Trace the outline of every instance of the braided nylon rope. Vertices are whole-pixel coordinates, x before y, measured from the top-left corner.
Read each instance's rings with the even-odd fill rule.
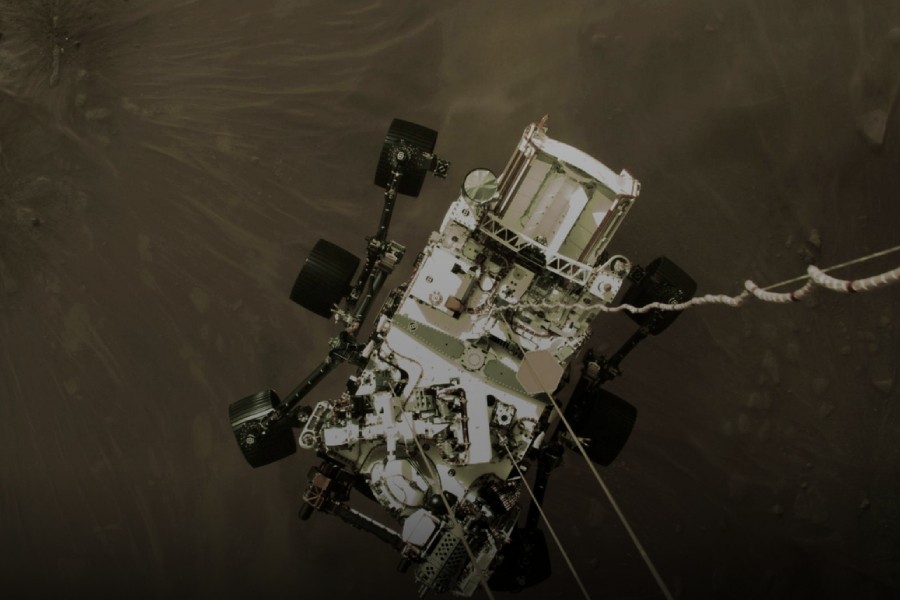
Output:
[[[834,278],[826,274],[813,265],[808,268],[808,273],[812,281],[821,286],[834,291],[846,293],[866,291],[869,291],[890,285],[900,281],[900,267],[896,268],[892,270],[866,279],[847,281]]]
[[[672,304],[656,302],[641,307],[625,304],[613,307],[603,306],[599,307],[600,312],[612,313],[626,311],[631,313],[640,314],[655,310],[680,311],[692,306],[711,304],[725,305],[736,308],[742,306],[751,296],[764,302],[779,303],[787,303],[796,302],[811,294],[817,286],[837,292],[848,293],[870,291],[900,282],[900,267],[865,279],[853,280],[842,280],[826,275],[820,268],[810,265],[807,270],[808,283],[790,293],[776,293],[767,291],[748,279],[744,285],[745,291],[735,296],[709,294],[693,298],[685,302]],[[560,303],[531,303],[520,305],[525,308],[540,308],[545,309],[562,308],[599,308],[579,303],[568,304]]]

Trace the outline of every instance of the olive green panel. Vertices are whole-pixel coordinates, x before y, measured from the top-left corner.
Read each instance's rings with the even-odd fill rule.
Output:
[[[405,333],[446,358],[456,361],[462,357],[465,347],[463,342],[437,329],[414,320],[404,315],[398,314],[391,319],[395,326],[402,328]]]
[[[530,396],[519,383],[516,376],[516,372],[511,369],[501,362],[497,360],[489,360],[483,368],[483,373],[488,380],[521,395]]]

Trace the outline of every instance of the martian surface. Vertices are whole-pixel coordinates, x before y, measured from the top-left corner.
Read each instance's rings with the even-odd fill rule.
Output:
[[[395,116],[439,130],[436,152],[453,163],[447,181],[429,178],[420,197],[399,199],[390,236],[410,250],[386,286],[400,285],[471,168],[502,169],[526,125],[548,114],[550,135],[640,179],[643,192],[609,248],[643,265],[663,254],[692,274],[702,293],[739,293],[746,278],[764,286],[900,245],[900,3],[891,1],[707,0],[424,2],[409,0],[0,0],[0,587],[4,598],[417,598],[413,575],[396,572],[399,556],[377,539],[322,513],[303,523],[296,516],[314,455],[306,451],[257,470],[246,465],[228,423],[228,403],[270,387],[285,395],[320,361],[338,326],[291,303],[287,294],[309,250],[322,237],[362,256],[383,202],[372,178],[387,127]],[[674,597],[689,599],[892,599],[900,597],[900,286],[863,294],[818,293],[804,303],[691,307],[670,329],[634,350],[609,389],[639,407],[637,426],[618,461],[600,472]],[[544,507],[586,588],[593,598],[644,599],[664,597],[582,458],[570,452],[552,478]],[[522,599],[582,597],[559,551],[551,542],[552,578],[515,596]],[[600,353],[613,351],[635,328],[624,315],[598,318],[590,345]],[[898,266],[898,253],[834,271],[842,279],[864,278]],[[332,375],[306,401],[319,401],[341,393],[348,369]],[[371,516],[391,523],[381,508],[368,502]]]

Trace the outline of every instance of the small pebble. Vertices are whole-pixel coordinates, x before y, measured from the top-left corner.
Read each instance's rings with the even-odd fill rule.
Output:
[[[807,240],[810,245],[817,249],[821,249],[821,237],[819,231],[816,229],[812,229],[809,234]]]
[[[774,354],[771,350],[767,350],[764,355],[761,365],[760,379],[760,383],[770,383],[777,386],[780,382],[780,375],[778,362]]]
[[[886,133],[889,113],[883,109],[873,109],[864,114],[857,117],[857,123],[859,131],[868,143],[876,147],[882,146]]]
[[[793,361],[798,360],[801,354],[801,350],[798,344],[793,342],[789,342],[785,349],[785,355],[788,360]]]
[[[771,512],[776,516],[781,517],[784,513],[784,508],[779,504],[777,504],[772,507]]]
[[[111,110],[104,107],[86,110],[85,113],[85,119],[97,121],[102,120],[106,118],[111,114]]]
[[[768,394],[764,394],[759,392],[751,392],[744,403],[747,408],[759,410],[767,410],[771,408],[772,404],[771,398]]]
[[[860,510],[866,510],[870,508],[871,504],[869,500],[867,499],[863,499],[860,504],[859,507]]]
[[[881,379],[873,380],[872,383],[875,388],[882,393],[886,395],[889,395],[893,389],[894,385],[894,381],[893,378],[885,378]]]
[[[816,255],[808,248],[803,247],[797,251],[797,255],[799,259],[803,264],[808,265],[815,264],[817,259]]]
[[[826,391],[830,384],[829,379],[819,377],[812,380],[811,384],[813,392],[817,395],[820,395]]]
[[[894,27],[889,31],[889,40],[894,44],[900,46],[900,26]]]

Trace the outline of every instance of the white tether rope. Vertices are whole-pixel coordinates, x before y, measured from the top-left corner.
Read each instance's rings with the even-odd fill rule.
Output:
[[[567,304],[563,303],[533,303],[518,305],[525,308],[570,308],[577,307],[610,313],[627,311],[631,313],[640,314],[655,310],[678,311],[694,306],[709,304],[719,304],[737,308],[743,305],[751,296],[764,302],[781,303],[796,302],[809,295],[817,286],[836,292],[844,293],[867,292],[900,282],[900,267],[865,279],[843,280],[828,276],[826,272],[868,260],[900,250],[900,245],[896,247],[825,269],[810,265],[806,275],[762,288],[752,281],[748,280],[744,283],[745,291],[735,296],[709,294],[693,298],[685,302],[672,304],[656,302],[640,307],[624,304],[615,307],[586,305],[582,303]],[[803,280],[808,279],[806,284],[792,292],[778,293],[767,291],[787,284]]]

